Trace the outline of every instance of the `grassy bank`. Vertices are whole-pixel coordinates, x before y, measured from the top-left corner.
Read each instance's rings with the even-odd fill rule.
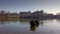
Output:
[[[5,21],[3,20],[7,21],[11,21],[14,20],[12,21],[19,20],[19,17],[8,17],[4,19],[0,18],[0,21]]]

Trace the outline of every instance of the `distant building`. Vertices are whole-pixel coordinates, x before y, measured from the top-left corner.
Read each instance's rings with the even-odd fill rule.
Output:
[[[33,11],[32,17],[37,19],[41,19],[43,14],[43,11],[35,11],[34,13]]]
[[[5,20],[6,19],[5,16],[6,18],[5,11],[0,11],[0,20]]]
[[[5,11],[0,11],[1,14],[5,14]]]
[[[20,12],[20,18],[27,18],[32,15],[31,14],[30,12],[29,12]]]
[[[7,13],[7,17],[19,17],[19,14],[17,13]]]
[[[57,13],[57,15],[60,15],[60,13]]]
[[[33,19],[37,18],[37,19],[41,17],[43,14],[43,10],[39,11],[36,11],[32,13],[30,11],[28,12],[20,12],[20,18],[24,18],[22,19],[28,18],[26,19],[31,18],[35,18]]]
[[[0,14],[0,20],[6,20],[8,18],[19,18],[19,14],[17,13],[9,13],[11,12],[5,13],[5,11],[1,11]]]

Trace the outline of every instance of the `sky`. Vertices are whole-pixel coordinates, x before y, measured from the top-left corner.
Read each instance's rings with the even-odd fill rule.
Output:
[[[24,12],[31,10],[29,11],[33,12],[37,10],[45,10],[43,11],[47,13],[51,13],[55,14],[60,12],[60,3],[59,5],[60,1],[60,0],[0,0],[0,11],[3,10],[3,11],[7,11],[8,13],[8,11],[13,12],[21,12],[26,11]]]

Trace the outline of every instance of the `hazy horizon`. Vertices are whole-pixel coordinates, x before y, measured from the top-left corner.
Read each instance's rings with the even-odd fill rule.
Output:
[[[16,12],[25,11],[31,10],[31,12],[38,10],[45,10],[43,11],[47,13],[51,13],[55,14],[60,12],[60,3],[59,5],[60,1],[60,0],[0,0],[0,10],[7,11],[14,12],[18,11]]]

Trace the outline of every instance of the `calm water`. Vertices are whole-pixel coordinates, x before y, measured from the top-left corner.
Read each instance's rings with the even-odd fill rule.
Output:
[[[33,26],[31,29],[30,25],[31,26],[29,22],[30,21],[1,21],[0,24],[0,34],[60,34],[60,20],[53,19],[55,20],[47,20],[39,21],[39,25],[37,26]]]

